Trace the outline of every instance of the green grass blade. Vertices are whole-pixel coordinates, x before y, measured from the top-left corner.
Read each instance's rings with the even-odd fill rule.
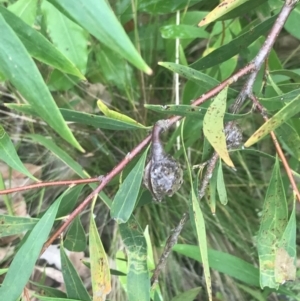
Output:
[[[148,74],[152,74],[152,70],[149,68],[133,45],[122,26],[114,14],[111,8],[106,0],[79,0],[75,1],[71,0],[48,0],[63,13],[68,15],[91,34],[96,37],[99,41],[119,54],[138,68]]]
[[[174,297],[171,301],[191,301],[195,300],[195,299],[201,290],[203,288],[199,287],[197,287],[192,289],[191,289],[184,292]]]
[[[34,106],[35,110],[43,120],[49,124],[59,135],[79,150],[84,151],[75,138],[65,122],[42,77],[37,67],[24,46],[15,33],[7,23],[4,18],[0,14],[0,27],[1,31],[0,48],[0,71],[16,88],[29,103]]]
[[[0,124],[0,160],[2,160],[8,165],[15,170],[16,170],[22,173],[28,177],[36,181],[38,180],[26,169],[26,168],[21,161],[16,151],[12,142],[3,127]]]
[[[64,283],[65,285],[68,298],[73,299],[71,298],[76,299],[84,301],[90,301],[91,299],[81,279],[72,263],[66,254],[65,250],[64,252],[63,244],[61,242],[60,249],[61,260],[63,279],[64,277]]]
[[[128,296],[128,301],[150,301],[150,282],[149,271],[147,265],[147,244],[142,229],[132,215],[127,223],[119,225],[121,237],[127,249],[128,259],[127,288]]]
[[[147,149],[143,154],[132,170],[130,172],[120,187],[116,194],[113,202],[111,208],[111,217],[119,223],[123,223],[127,222],[131,215],[135,206],[140,188],[143,176],[144,167],[147,155]]]
[[[26,239],[22,246],[15,255],[0,289],[0,300],[15,301],[19,298],[25,286],[29,279],[44,243],[45,243],[54,223],[56,214],[60,204],[60,202],[64,194],[62,194],[49,208],[44,214],[37,224],[34,227]]]
[[[209,266],[214,270],[218,271],[241,281],[248,285],[259,287],[259,269],[255,267],[251,264],[241,259],[230,254],[215,250],[208,249],[208,256]],[[177,244],[173,248],[174,251],[189,257],[202,263],[200,252],[198,246]]]
[[[209,300],[212,301],[212,292],[211,279],[209,267],[208,257],[207,244],[205,224],[204,218],[201,210],[199,204],[194,187],[192,178],[191,167],[189,163],[184,143],[184,134],[183,136],[184,120],[181,126],[181,137],[182,145],[186,162],[191,186],[191,193],[193,213],[194,214],[190,217],[194,220],[197,234],[198,242],[202,260],[205,279],[206,286]]]

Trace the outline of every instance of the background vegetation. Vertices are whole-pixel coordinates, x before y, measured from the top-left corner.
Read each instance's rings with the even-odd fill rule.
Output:
[[[211,157],[212,149],[203,134],[203,118],[211,101],[203,103],[201,112],[195,112],[190,104],[250,62],[260,50],[284,3],[280,0],[236,1],[237,6],[211,23],[200,28],[196,25],[220,2],[204,0],[131,0],[106,1],[102,0],[24,0],[12,1],[0,0],[0,77],[1,123],[0,152],[1,189],[29,185],[39,180],[43,182],[68,180],[106,175],[124,158],[129,158],[133,148],[146,137],[157,120],[178,114],[185,117],[184,127],[173,127],[162,136],[166,151],[180,161],[184,170],[184,184],[176,194],[160,203],[153,202],[151,195],[141,184],[143,167],[147,157],[146,151],[132,158],[123,171],[110,181],[94,203],[81,211],[61,239],[54,242],[36,263],[43,245],[59,225],[99,184],[94,182],[87,185],[44,187],[2,196],[0,203],[0,254],[1,274],[0,300],[27,300],[91,300],[120,300],[209,300],[207,289],[208,278],[204,274],[196,229],[201,223],[193,218],[185,224],[160,276],[158,284],[150,289],[150,278],[168,238],[185,212],[193,212],[193,201],[204,174],[203,167],[192,169]],[[249,148],[240,148],[229,153],[237,171],[222,163],[228,204],[220,195],[215,171],[205,197],[199,202],[207,234],[200,236],[200,245],[205,246],[205,236],[208,244],[208,260],[202,255],[203,261],[210,264],[213,300],[299,300],[299,277],[280,286],[273,274],[268,276],[269,285],[262,285],[262,268],[259,264],[257,236],[261,235],[260,222],[268,207],[277,224],[280,213],[286,210],[285,221],[272,245],[284,247],[283,238],[288,236],[291,260],[286,262],[285,274],[293,274],[296,263],[296,217],[298,213],[290,183],[282,166],[276,158],[276,151],[271,139],[267,137]],[[276,133],[292,171],[298,182],[300,127],[297,105],[300,79],[299,57],[300,53],[300,6],[295,6],[254,85],[254,92],[265,107],[270,118],[286,106],[292,104]],[[248,100],[237,115],[225,114],[225,120],[236,119],[246,141],[265,121]],[[244,78],[229,86],[226,108],[232,105],[244,82]],[[180,74],[180,103],[186,107],[173,107],[177,87],[173,71]],[[192,190],[189,175],[190,169],[192,176]],[[186,147],[188,162],[183,154]],[[277,196],[273,204],[271,194]],[[174,65],[176,58],[181,66]],[[286,280],[295,276],[285,275]],[[114,211],[109,208],[115,203]]]

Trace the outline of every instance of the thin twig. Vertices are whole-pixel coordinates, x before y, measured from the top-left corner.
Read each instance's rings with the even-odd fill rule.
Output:
[[[247,98],[253,95],[253,86],[257,76],[263,64],[266,60],[275,42],[277,37],[282,29],[289,15],[293,9],[296,4],[299,0],[286,0],[275,22],[262,47],[256,56],[246,67],[250,67],[251,73],[245,83],[241,91],[237,97],[231,109],[233,114],[238,113],[241,107]],[[203,197],[206,189],[209,183],[209,180],[213,171],[216,161],[211,163],[212,165],[206,171],[200,189],[199,196]],[[232,123],[227,123],[225,127],[225,131],[229,131]],[[212,158],[216,158],[217,154],[215,152]],[[200,100],[195,101],[199,104]],[[244,71],[244,67],[241,71]],[[230,84],[230,82],[227,83]]]
[[[42,182],[25,186],[21,187],[17,187],[3,190],[0,190],[0,195],[8,194],[13,193],[29,190],[34,189],[47,187],[52,186],[74,186],[76,185],[90,183],[99,182],[99,177],[95,177],[97,178],[80,179],[74,180],[69,180],[46,182]]]
[[[188,213],[184,213],[179,223],[176,227],[176,228],[172,230],[172,234],[169,237],[167,241],[163,252],[160,257],[159,261],[155,269],[151,278],[151,284],[152,288],[155,286],[158,281],[159,273],[160,275],[161,270],[165,267],[167,259],[173,247],[177,242],[180,234],[185,224],[189,218],[189,214]]]
[[[290,182],[294,192],[297,197],[297,198],[300,203],[300,194],[291,170],[285,156],[279,143],[274,132],[272,131],[271,130],[270,135],[272,139],[278,155],[280,158],[285,169]],[[268,121],[269,119],[266,114],[266,110],[261,104],[256,97],[252,94],[251,96],[250,94],[250,99],[252,100],[256,107],[261,113],[265,121]]]

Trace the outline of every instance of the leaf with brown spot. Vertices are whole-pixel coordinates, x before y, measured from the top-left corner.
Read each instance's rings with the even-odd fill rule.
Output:
[[[295,115],[299,112],[300,112],[300,108],[299,101],[300,95],[298,95],[294,100],[289,103],[279,111],[271,118],[266,122],[248,139],[244,145],[246,147],[248,147],[254,144],[264,137],[272,131],[273,131],[281,125],[287,120],[294,116]]]
[[[224,118],[226,107],[226,103],[228,87],[227,85],[216,97],[211,104],[208,109],[204,117],[203,124],[203,128],[204,134],[207,139],[213,147],[218,154],[223,160],[227,165],[234,168],[234,165],[229,156],[226,143],[226,139],[224,131]]]

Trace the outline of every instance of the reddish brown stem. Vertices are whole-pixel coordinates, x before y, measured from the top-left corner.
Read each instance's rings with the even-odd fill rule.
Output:
[[[280,158],[285,169],[290,182],[294,192],[299,202],[300,202],[300,194],[291,170],[285,156],[279,143],[274,132],[272,131],[271,130],[270,135],[272,139],[278,155]],[[256,97],[252,94],[251,96],[250,94],[250,98],[253,102],[262,115],[265,121],[268,121],[269,119],[266,114],[266,110],[261,104]]]
[[[47,182],[42,182],[34,184],[21,187],[17,187],[3,190],[0,190],[0,195],[8,194],[13,193],[29,190],[34,189],[47,187],[52,186],[62,186],[67,185],[72,186],[82,184],[90,183],[99,182],[99,177],[95,178],[82,179],[72,180],[57,181]]]

